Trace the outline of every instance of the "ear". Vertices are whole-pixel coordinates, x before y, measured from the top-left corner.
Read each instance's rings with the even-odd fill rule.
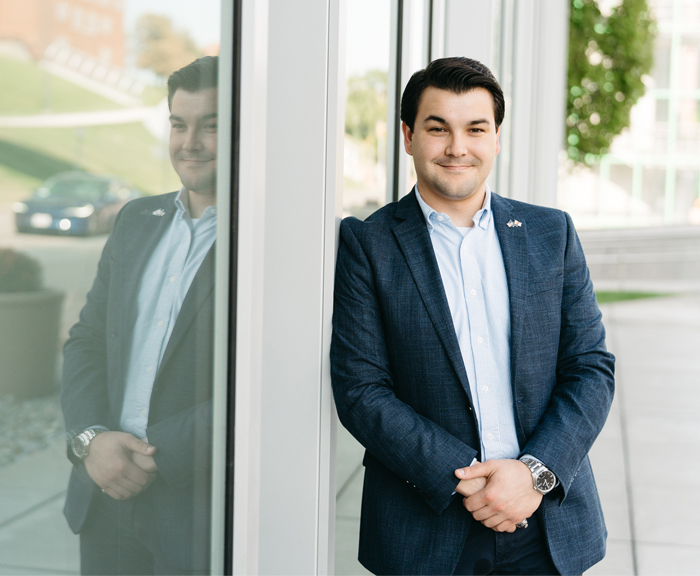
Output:
[[[500,126],[499,126],[496,132],[496,137],[495,156],[496,154],[497,156],[500,151]]]
[[[401,128],[403,133],[404,139],[404,144],[405,150],[407,154],[412,156],[412,143],[413,133],[406,123],[407,122],[402,122]]]

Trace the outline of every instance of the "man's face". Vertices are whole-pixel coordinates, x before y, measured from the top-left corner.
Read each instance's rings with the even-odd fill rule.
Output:
[[[215,194],[216,188],[217,126],[217,88],[209,88],[190,93],[179,88],[173,96],[171,110],[170,155],[173,167],[179,176],[184,187],[190,191],[201,194]]]
[[[493,99],[489,91],[483,88],[478,88],[459,94],[451,91],[428,87],[423,93],[420,99],[413,133],[404,122],[402,127],[406,152],[413,157],[420,193],[427,197],[433,195],[443,200],[454,201],[464,200],[485,192],[485,182],[500,148],[499,141],[499,131],[495,125]]]

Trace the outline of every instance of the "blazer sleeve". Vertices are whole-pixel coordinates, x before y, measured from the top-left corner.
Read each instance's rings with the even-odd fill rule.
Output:
[[[101,256],[96,277],[80,315],[79,320],[70,330],[68,339],[64,347],[61,401],[67,432],[72,433],[79,432],[90,426],[97,425],[107,425],[109,417],[107,375],[107,310],[110,293],[112,251],[123,211],[116,218],[114,229],[106,243]]]
[[[451,501],[457,482],[454,472],[457,468],[470,465],[478,451],[467,445],[434,422],[418,414],[412,407],[401,400],[395,394],[382,314],[370,262],[348,220],[341,223],[336,271],[331,352],[332,383],[336,405],[341,422],[371,454],[408,484],[414,486],[435,512],[441,513]]]
[[[569,215],[565,214],[567,239],[564,260],[564,272],[561,305],[561,324],[556,371],[556,383],[548,408],[521,452],[535,456],[555,473],[563,489],[563,501],[578,471],[605,423],[614,395],[614,356],[606,350],[605,331],[581,245]]]

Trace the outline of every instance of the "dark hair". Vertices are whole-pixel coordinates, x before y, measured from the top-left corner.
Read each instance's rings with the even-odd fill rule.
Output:
[[[218,64],[219,60],[218,56],[206,56],[196,60],[182,68],[174,72],[169,78],[167,83],[168,89],[168,108],[172,110],[172,102],[175,92],[180,89],[190,92],[195,92],[206,89],[218,87]]]
[[[425,69],[414,73],[408,82],[401,99],[401,118],[413,132],[421,95],[426,88],[433,87],[454,92],[460,94],[478,88],[483,88],[489,91],[493,98],[495,123],[497,128],[501,125],[505,112],[505,103],[502,90],[495,77],[487,67],[478,61],[464,57],[451,57],[434,60]]]

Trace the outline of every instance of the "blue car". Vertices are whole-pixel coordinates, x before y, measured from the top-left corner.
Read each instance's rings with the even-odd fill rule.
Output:
[[[13,204],[18,233],[44,233],[81,236],[110,233],[117,213],[128,201],[141,195],[138,191],[129,186],[125,181],[117,177],[96,175],[77,171],[58,174],[50,178],[39,187],[29,199]]]

